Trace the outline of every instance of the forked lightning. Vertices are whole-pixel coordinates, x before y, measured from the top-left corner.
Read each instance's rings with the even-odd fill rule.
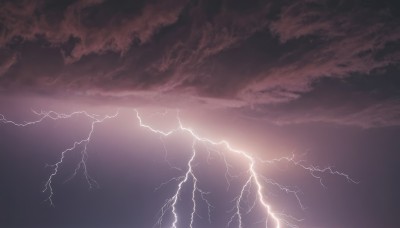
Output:
[[[300,199],[298,189],[292,189],[266,177],[257,171],[257,166],[285,161],[308,172],[324,186],[321,175],[325,173],[341,176],[351,183],[357,183],[346,174],[337,171],[330,167],[322,168],[306,165],[304,161],[295,160],[295,156],[285,157],[265,161],[257,158],[248,152],[234,148],[228,141],[220,140],[220,141],[198,135],[194,130],[184,125],[179,116],[179,112],[177,112],[177,127],[168,131],[161,130],[154,127],[150,123],[145,123],[138,110],[135,110],[139,126],[161,137],[167,137],[178,132],[186,134],[192,139],[191,155],[187,163],[185,170],[175,167],[171,167],[182,171],[184,173],[160,185],[162,186],[171,182],[176,182],[176,191],[165,203],[160,210],[159,215],[156,225],[161,227],[165,221],[169,211],[172,215],[171,222],[168,226],[174,228],[178,228],[180,217],[178,213],[178,204],[184,185],[190,184],[191,188],[191,199],[190,228],[193,228],[196,217],[198,213],[198,200],[205,202],[208,210],[208,220],[211,224],[212,203],[207,200],[207,195],[211,193],[199,187],[199,180],[193,168],[193,162],[195,161],[198,151],[196,148],[197,144],[202,143],[209,147],[213,147],[212,151],[220,153],[226,166],[226,172],[225,177],[229,176],[229,169],[232,168],[225,157],[231,154],[242,157],[246,165],[247,176],[238,193],[234,200],[234,205],[232,211],[232,215],[226,224],[228,228],[235,222],[239,228],[244,228],[243,217],[252,211],[256,206],[260,206],[263,210],[265,227],[273,227],[280,228],[284,226],[293,227],[297,227],[296,223],[300,220],[286,214],[274,211],[272,205],[268,203],[264,195],[265,185],[274,186],[286,193],[293,194],[303,210],[304,206]],[[88,156],[87,147],[91,140],[95,130],[95,126],[109,119],[118,117],[119,110],[112,115],[101,116],[82,111],[73,112],[69,114],[58,113],[54,111],[44,112],[34,112],[39,118],[34,121],[28,121],[21,123],[5,119],[5,116],[0,114],[0,122],[7,124],[11,124],[17,127],[26,127],[32,125],[39,124],[46,119],[58,120],[72,118],[79,115],[87,117],[91,123],[91,127],[87,137],[73,143],[72,146],[62,151],[59,160],[55,163],[51,165],[52,171],[45,183],[43,192],[47,193],[47,201],[53,206],[54,189],[52,184],[67,153],[76,150],[80,150],[81,158],[71,176],[67,181],[74,177],[81,168],[90,188],[98,183],[89,175],[86,163]],[[244,210],[241,205],[245,201],[247,196],[254,187],[256,198],[249,209]],[[224,152],[219,151],[216,147],[225,149]],[[208,153],[212,153],[210,149],[207,149]],[[171,166],[166,157],[165,160]]]

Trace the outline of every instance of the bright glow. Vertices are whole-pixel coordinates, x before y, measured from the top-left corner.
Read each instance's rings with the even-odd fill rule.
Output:
[[[198,198],[207,204],[208,212],[208,220],[211,224],[211,210],[213,206],[207,199],[208,192],[200,189],[198,185],[199,181],[193,169],[193,164],[197,155],[196,144],[201,143],[216,148],[212,150],[222,154],[226,170],[225,176],[229,184],[228,178],[230,165],[225,157],[234,154],[242,157],[247,169],[247,176],[245,182],[241,187],[240,191],[234,200],[233,214],[227,222],[228,227],[236,220],[239,228],[243,228],[243,219],[244,215],[250,213],[258,204],[263,210],[265,227],[269,227],[272,223],[274,227],[280,228],[284,225],[291,227],[298,227],[293,223],[302,221],[286,214],[275,212],[271,204],[268,203],[264,196],[264,192],[265,184],[271,185],[277,187],[282,191],[294,195],[302,209],[305,209],[298,194],[300,190],[294,190],[280,184],[273,180],[268,178],[257,172],[256,167],[258,165],[276,163],[285,161],[308,172],[319,181],[321,185],[325,187],[322,181],[321,174],[326,173],[341,176],[351,182],[356,183],[347,174],[333,170],[331,167],[322,168],[306,165],[304,161],[296,161],[294,155],[287,157],[283,157],[265,161],[255,158],[251,153],[234,148],[228,141],[222,140],[216,140],[198,135],[193,129],[184,125],[179,116],[179,111],[176,116],[179,125],[175,128],[167,131],[160,130],[155,128],[149,123],[144,123],[143,119],[138,110],[135,110],[139,126],[161,137],[166,137],[179,132],[186,134],[192,139],[191,155],[183,175],[174,178],[160,185],[160,187],[170,182],[177,181],[176,191],[165,203],[160,210],[160,217],[158,218],[157,225],[161,226],[169,210],[172,213],[173,219],[169,227],[178,228],[179,215],[177,209],[177,204],[182,192],[182,186],[191,182],[191,196],[192,210],[190,214],[190,227],[194,228],[194,220],[197,213]],[[72,146],[61,152],[60,159],[55,163],[49,166],[53,168],[51,173],[45,183],[43,191],[48,194],[47,201],[54,207],[53,198],[54,194],[52,182],[54,177],[58,174],[59,167],[63,163],[66,153],[75,150],[81,149],[81,158],[69,180],[77,174],[80,169],[83,169],[86,180],[90,188],[98,184],[88,173],[86,162],[88,157],[87,150],[87,146],[90,142],[96,125],[110,119],[118,117],[119,111],[112,115],[101,116],[89,113],[85,111],[79,111],[68,114],[61,114],[53,111],[45,112],[33,112],[40,118],[34,121],[19,123],[12,121],[6,119],[4,115],[0,115],[0,122],[7,124],[11,124],[17,127],[24,127],[41,123],[45,119],[57,120],[71,118],[78,115],[82,115],[88,118],[91,123],[91,127],[87,137],[73,143]],[[256,199],[249,210],[244,210],[240,205],[245,201],[245,197],[251,190],[255,185]],[[221,147],[226,149],[226,154],[217,150]],[[179,168],[171,166],[166,157],[165,161],[173,168],[180,170]]]

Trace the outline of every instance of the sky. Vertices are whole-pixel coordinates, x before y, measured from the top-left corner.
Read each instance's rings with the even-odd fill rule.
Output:
[[[198,227],[240,227],[239,211],[242,216],[242,227],[278,227],[275,214],[283,227],[326,228],[351,228],[400,227],[397,215],[400,210],[400,184],[397,169],[400,163],[400,4],[394,0],[298,0],[294,1],[228,0],[139,0],[135,1],[87,0],[2,0],[0,7],[0,227],[20,228],[47,227],[121,227],[174,227],[174,211],[178,215],[175,228]],[[196,135],[213,141],[226,140],[231,147],[204,142],[185,129],[191,129]],[[163,206],[178,190],[180,182],[182,187],[175,206],[168,204],[163,217]],[[330,166],[333,172],[310,172],[304,168],[322,169]],[[247,154],[256,161],[253,176]],[[185,183],[182,179],[192,165],[192,172]],[[257,196],[257,181],[264,187]],[[161,133],[174,129],[173,135],[165,136]],[[267,202],[271,209],[263,208],[261,201]],[[242,189],[246,196],[238,201]],[[196,204],[190,198],[195,191]],[[197,213],[191,213],[195,204]],[[245,154],[235,153],[232,148]]]

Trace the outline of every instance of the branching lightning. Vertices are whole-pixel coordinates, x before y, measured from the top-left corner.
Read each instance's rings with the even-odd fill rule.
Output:
[[[94,185],[98,185],[96,181],[92,178],[90,176],[88,172],[86,163],[88,156],[87,151],[87,147],[90,141],[92,136],[95,129],[95,125],[104,121],[108,119],[117,117],[119,113],[118,110],[114,115],[108,116],[100,117],[94,114],[90,114],[85,111],[79,111],[73,112],[69,114],[61,114],[53,111],[45,112],[37,112],[32,110],[34,114],[40,117],[38,120],[32,121],[26,121],[22,123],[18,123],[13,121],[7,120],[4,116],[0,114],[0,121],[6,124],[10,124],[14,125],[18,127],[25,127],[31,125],[39,124],[46,119],[58,120],[71,118],[78,115],[83,115],[91,120],[91,127],[87,137],[79,141],[75,141],[72,146],[68,148],[61,152],[61,156],[59,160],[55,163],[47,166],[52,168],[52,171],[45,183],[44,187],[42,191],[48,193],[48,197],[44,200],[49,202],[51,206],[54,206],[53,199],[54,194],[53,187],[52,183],[54,178],[58,173],[60,166],[63,162],[66,154],[77,149],[81,146],[81,159],[77,165],[72,176],[65,181],[71,180],[77,173],[82,168],[86,181],[91,189]]]
[[[357,183],[346,174],[335,170],[331,167],[321,168],[317,166],[308,165],[302,160],[296,160],[294,155],[270,160],[260,160],[248,152],[234,148],[227,140],[216,140],[198,135],[194,130],[183,124],[178,111],[176,116],[177,120],[177,127],[167,131],[160,130],[145,122],[139,112],[135,110],[138,123],[140,127],[153,133],[160,137],[165,153],[164,161],[172,168],[182,172],[182,175],[174,177],[160,185],[157,190],[170,183],[176,183],[175,193],[167,199],[160,210],[156,225],[161,227],[165,222],[167,216],[171,214],[171,222],[168,226],[174,228],[179,228],[180,217],[178,210],[178,205],[184,186],[191,186],[191,197],[190,228],[195,227],[195,219],[200,216],[198,205],[199,200],[207,204],[207,220],[211,224],[213,204],[207,199],[210,193],[200,188],[200,181],[194,169],[194,165],[199,152],[197,148],[198,144],[205,145],[209,160],[211,153],[215,152],[221,157],[226,168],[225,176],[229,190],[230,180],[235,176],[229,172],[233,168],[225,157],[234,154],[241,157],[246,166],[246,176],[237,195],[234,199],[230,218],[225,225],[230,228],[234,223],[240,228],[244,227],[243,217],[255,210],[256,206],[262,208],[264,216],[262,223],[267,227],[273,227],[280,228],[284,226],[297,227],[296,223],[302,220],[281,212],[274,211],[272,205],[268,203],[265,194],[266,186],[274,187],[285,193],[293,195],[296,199],[301,209],[305,208],[300,197],[300,190],[280,184],[276,181],[265,176],[257,171],[257,167],[268,164],[278,164],[282,162],[286,162],[307,172],[313,177],[317,179],[322,186],[326,187],[323,182],[322,175],[327,174],[340,176],[353,183]],[[81,114],[91,121],[91,127],[86,137],[73,143],[70,147],[61,152],[59,160],[49,166],[52,170],[44,185],[43,192],[47,194],[46,200],[54,207],[53,198],[54,194],[53,183],[66,156],[71,151],[80,150],[80,159],[68,181],[75,177],[81,168],[90,188],[99,184],[89,175],[87,167],[88,147],[95,130],[95,126],[109,119],[118,117],[119,111],[112,115],[99,116],[83,111],[79,111],[68,114],[63,114],[52,111],[46,112],[32,112],[40,118],[34,121],[20,123],[6,119],[4,115],[0,115],[0,123],[13,125],[17,127],[25,127],[41,123],[46,119],[56,120],[72,118]],[[184,133],[192,139],[190,158],[187,162],[185,168],[175,167],[168,161],[167,148],[163,139],[176,133]],[[249,195],[253,193],[256,197],[248,208],[244,208],[243,204],[248,201]],[[217,148],[223,148],[222,152]]]
[[[321,185],[325,187],[319,174],[326,173],[342,176],[352,183],[357,183],[346,174],[334,170],[330,167],[324,168],[304,165],[304,161],[296,161],[294,156],[264,161],[257,159],[247,152],[233,148],[229,142],[224,140],[218,141],[197,135],[194,130],[183,125],[178,112],[177,117],[179,126],[177,128],[167,131],[158,130],[149,125],[144,123],[138,111],[136,109],[136,116],[139,121],[140,126],[149,130],[154,133],[159,134],[166,137],[179,131],[189,134],[195,142],[202,142],[214,146],[222,146],[231,153],[239,154],[247,161],[248,169],[248,177],[235,200],[235,205],[233,209],[234,213],[228,222],[227,226],[229,227],[233,220],[237,220],[239,228],[243,227],[242,217],[244,212],[242,210],[241,205],[244,199],[244,196],[253,183],[256,186],[257,202],[264,208],[266,216],[265,221],[265,226],[269,227],[269,218],[275,225],[275,227],[280,228],[283,223],[291,227],[297,227],[286,219],[298,221],[300,220],[282,213],[277,213],[272,210],[272,206],[266,202],[263,192],[263,185],[261,180],[270,185],[276,186],[283,191],[294,195],[302,209],[305,209],[298,194],[300,190],[293,190],[261,175],[256,170],[256,163],[274,163],[284,161],[289,162],[309,172],[313,177],[318,179]],[[193,200],[193,210],[191,216],[191,220],[190,227],[192,227],[193,221],[193,216],[196,212],[196,207],[195,192],[201,192],[203,197],[203,191],[197,187],[198,180],[195,175],[193,170],[192,163],[196,156],[195,143],[192,145],[192,156],[188,162],[186,174],[182,177],[173,178],[178,182],[177,190],[171,198],[167,200],[161,210],[161,215],[158,222],[160,226],[167,209],[171,209],[174,219],[172,225],[173,228],[177,228],[178,216],[176,206],[182,187],[188,181],[189,175],[192,179],[193,188],[192,202]],[[228,183],[229,169],[229,165],[224,156],[224,160],[226,167],[226,176]],[[209,212],[210,213],[211,204],[207,201]],[[247,213],[253,209],[255,204],[254,204]]]

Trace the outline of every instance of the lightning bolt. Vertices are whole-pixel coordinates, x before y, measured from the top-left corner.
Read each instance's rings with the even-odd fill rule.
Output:
[[[173,223],[170,227],[177,228],[178,219],[177,208],[177,202],[182,190],[182,185],[188,182],[190,176],[192,181],[192,200],[193,206],[190,223],[191,228],[193,224],[194,215],[196,212],[196,206],[195,193],[198,192],[202,194],[202,200],[205,200],[208,206],[209,216],[211,205],[204,197],[204,192],[197,187],[198,180],[193,170],[193,164],[196,154],[195,146],[196,142],[204,143],[216,147],[221,146],[225,148],[228,152],[240,155],[243,159],[247,161],[247,167],[248,178],[242,186],[240,193],[235,199],[235,205],[233,209],[234,213],[228,222],[228,228],[235,218],[238,223],[238,228],[243,228],[243,223],[242,219],[244,211],[241,207],[246,193],[250,189],[253,184],[256,188],[257,202],[265,210],[265,226],[268,227],[271,219],[276,228],[281,228],[283,223],[291,227],[298,227],[287,220],[287,218],[297,221],[302,221],[286,214],[274,212],[272,206],[266,202],[263,192],[264,188],[261,180],[263,179],[267,184],[275,186],[283,191],[294,195],[302,209],[305,208],[302,203],[298,194],[300,190],[293,190],[261,175],[256,170],[256,163],[266,163],[271,164],[284,161],[288,162],[295,166],[299,167],[308,172],[315,178],[319,180],[320,184],[324,187],[327,187],[323,184],[321,174],[326,173],[333,175],[338,175],[344,177],[348,182],[357,183],[357,182],[344,173],[336,171],[332,167],[321,168],[314,166],[307,166],[304,160],[296,161],[294,155],[290,157],[282,157],[278,159],[268,160],[261,160],[257,159],[248,152],[236,149],[226,140],[222,140],[218,141],[198,135],[195,131],[183,124],[179,116],[179,112],[177,112],[178,127],[168,131],[163,131],[155,128],[148,124],[145,124],[137,109],[135,110],[140,126],[156,134],[166,137],[178,132],[183,132],[189,135],[193,140],[192,151],[192,155],[187,164],[187,169],[185,175],[171,179],[172,180],[178,181],[177,189],[174,195],[168,199],[161,209],[161,214],[157,224],[161,226],[163,218],[166,214],[166,210],[171,209],[173,216]],[[224,156],[224,160],[226,167],[226,173],[225,177],[230,176],[229,171],[229,165]],[[256,203],[255,202],[248,212],[250,212]]]
[[[176,189],[173,195],[167,199],[162,207],[161,207],[156,225],[161,227],[168,213],[172,213],[172,220],[169,226],[173,228],[178,228],[180,217],[178,211],[178,203],[185,185],[190,185],[191,189],[191,203],[190,222],[189,227],[193,228],[196,215],[200,217],[198,211],[198,201],[201,200],[207,205],[209,223],[211,223],[211,214],[213,206],[207,198],[208,192],[199,187],[200,180],[197,176],[194,168],[196,159],[199,153],[197,149],[198,144],[204,144],[208,154],[207,163],[209,160],[212,152],[216,152],[223,160],[226,167],[225,177],[228,184],[228,190],[230,185],[230,179],[236,177],[230,173],[232,167],[225,157],[234,154],[240,156],[246,165],[246,178],[233,202],[233,206],[231,211],[232,215],[227,223],[228,228],[235,222],[237,223],[239,228],[244,228],[243,216],[253,211],[256,206],[261,206],[264,216],[262,223],[267,227],[272,226],[278,228],[285,226],[292,227],[297,227],[294,223],[302,221],[301,220],[281,212],[274,211],[272,205],[268,203],[264,194],[267,185],[276,188],[288,194],[292,194],[296,198],[301,210],[305,208],[299,195],[301,190],[282,185],[275,181],[266,177],[257,171],[257,167],[268,164],[278,164],[282,162],[286,162],[307,172],[313,177],[317,179],[322,186],[326,187],[323,182],[322,175],[327,174],[340,176],[353,183],[358,183],[345,173],[337,171],[331,167],[321,168],[317,166],[309,165],[303,160],[296,160],[294,155],[270,160],[261,160],[254,156],[249,152],[234,148],[227,140],[215,140],[199,135],[191,128],[183,124],[178,111],[176,115],[177,121],[177,127],[167,131],[158,129],[149,124],[144,122],[138,110],[135,109],[137,121],[140,127],[160,136],[165,153],[165,160],[171,168],[184,172],[181,176],[174,177],[160,185],[156,190],[169,183],[176,182]],[[65,158],[68,153],[79,149],[81,157],[72,174],[66,181],[69,181],[77,175],[78,171],[82,169],[89,187],[98,186],[97,182],[88,174],[87,164],[88,154],[87,149],[97,125],[109,119],[115,118],[119,115],[119,111],[112,115],[101,116],[82,111],[73,112],[69,114],[58,113],[53,111],[45,112],[39,112],[33,111],[39,118],[34,121],[27,121],[20,123],[13,121],[7,120],[4,115],[0,114],[0,123],[11,124],[17,127],[25,127],[38,124],[42,122],[46,119],[58,120],[72,118],[75,116],[82,115],[89,119],[91,123],[91,127],[86,137],[80,140],[73,142],[70,147],[61,152],[59,160],[53,164],[47,166],[53,169],[44,185],[43,192],[48,194],[46,200],[54,207],[53,198],[54,194],[53,183]],[[190,158],[186,164],[186,168],[182,169],[171,165],[167,158],[167,149],[162,139],[177,133],[184,133],[192,139],[191,154]],[[246,211],[242,205],[248,200],[249,196],[253,191],[255,197],[254,202]],[[223,147],[223,151],[219,149]]]
[[[108,119],[115,118],[119,114],[119,110],[113,115],[105,115],[103,118],[95,114],[90,114],[85,111],[79,111],[73,112],[69,114],[58,113],[54,111],[50,111],[46,112],[43,111],[39,112],[32,110],[33,113],[39,117],[39,119],[32,121],[26,121],[22,123],[18,123],[14,121],[7,120],[4,115],[0,114],[0,122],[7,124],[11,124],[18,127],[26,127],[31,125],[35,125],[40,123],[47,119],[57,120],[64,119],[68,119],[80,115],[87,117],[91,122],[91,127],[87,137],[78,141],[73,142],[72,146],[68,148],[61,152],[60,159],[56,163],[45,166],[52,168],[52,171],[49,176],[44,185],[42,192],[48,192],[48,197],[44,200],[49,202],[51,206],[54,206],[53,199],[54,193],[52,184],[55,177],[57,176],[59,169],[65,158],[66,154],[77,149],[81,146],[81,158],[76,167],[73,174],[66,181],[71,180],[77,174],[80,169],[83,169],[83,173],[88,184],[91,189],[94,185],[98,186],[98,183],[89,175],[86,162],[88,157],[87,147],[92,137],[96,125],[103,122]]]

